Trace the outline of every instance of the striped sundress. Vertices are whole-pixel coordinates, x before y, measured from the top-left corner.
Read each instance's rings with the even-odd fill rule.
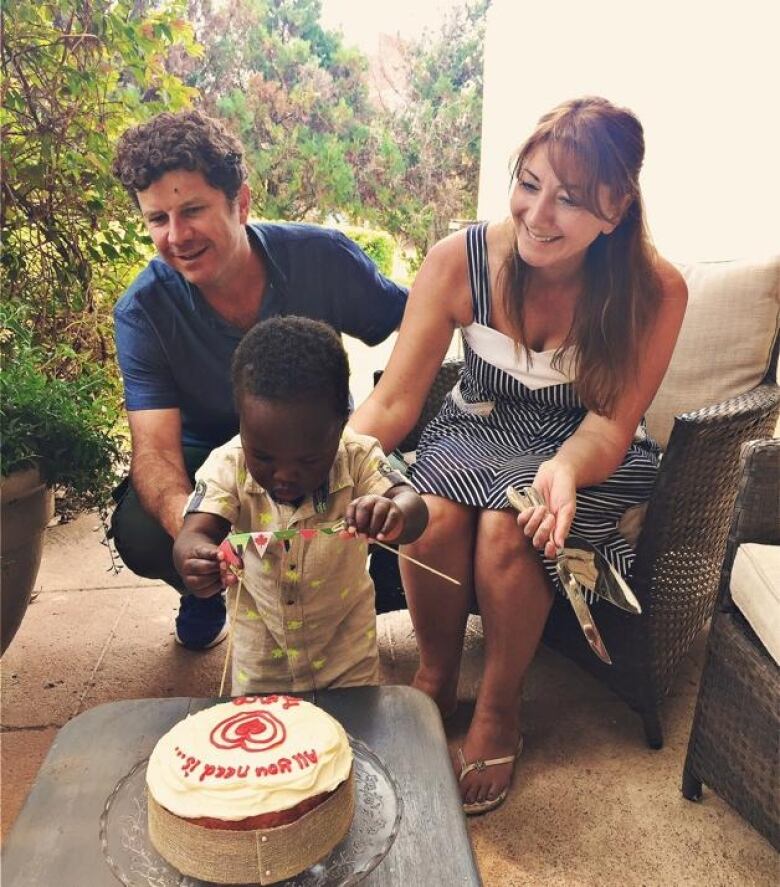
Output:
[[[571,362],[565,355],[561,371],[551,366],[552,352],[533,352],[530,368],[523,353],[518,358],[511,338],[490,327],[491,300],[485,222],[467,229],[467,249],[474,322],[462,330],[465,360],[460,380],[422,434],[411,473],[412,483],[420,493],[437,495],[456,502],[485,509],[504,509],[510,507],[504,491],[510,483],[518,488],[532,484],[540,463],[551,457],[579,425],[586,414],[573,385]],[[634,551],[616,527],[625,510],[648,500],[656,475],[660,451],[658,445],[647,437],[643,420],[619,469],[604,483],[578,490],[576,512],[571,531],[593,543],[626,579],[630,576]],[[544,558],[545,569],[560,592],[554,561]]]

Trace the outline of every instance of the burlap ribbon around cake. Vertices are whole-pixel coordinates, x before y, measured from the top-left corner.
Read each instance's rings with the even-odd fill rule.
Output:
[[[244,884],[256,882],[266,885],[294,876],[323,858],[346,836],[353,818],[355,805],[353,776],[351,771],[350,776],[327,800],[292,823],[273,828],[248,831],[213,829],[193,824],[167,811],[148,793],[148,819],[149,835],[154,848],[169,862],[184,875],[222,884]]]

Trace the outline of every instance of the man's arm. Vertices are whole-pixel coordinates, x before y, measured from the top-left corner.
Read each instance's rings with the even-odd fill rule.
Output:
[[[158,521],[171,537],[175,538],[181,529],[183,522],[182,513],[187,500],[193,488],[185,467],[181,441],[181,415],[178,409],[128,411],[132,447],[131,466],[131,481],[141,503],[145,510]]]
[[[378,344],[399,328],[408,296],[407,289],[382,274],[374,263],[356,243],[338,231],[331,243],[333,255],[328,267],[338,270],[334,282],[333,291],[337,300],[337,314],[340,318],[339,330],[358,339],[370,346]]]

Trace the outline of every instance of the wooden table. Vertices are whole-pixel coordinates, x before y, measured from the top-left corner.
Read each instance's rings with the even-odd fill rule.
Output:
[[[101,854],[98,825],[106,800],[117,782],[150,753],[159,737],[188,713],[204,708],[220,700],[177,697],[114,702],[91,709],[70,721],[58,733],[3,848],[2,887],[115,887],[118,882]],[[481,884],[473,855],[438,711],[429,698],[410,687],[388,686],[319,691],[316,703],[340,720],[350,734],[366,743],[380,757],[397,782],[404,804],[400,830],[386,858],[361,883],[371,887],[419,887]],[[312,694],[302,694],[314,702]]]

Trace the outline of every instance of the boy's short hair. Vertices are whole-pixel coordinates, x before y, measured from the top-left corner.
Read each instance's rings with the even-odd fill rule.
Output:
[[[240,141],[225,128],[221,122],[197,110],[178,112],[163,112],[143,123],[126,130],[119,139],[112,168],[114,174],[121,182],[137,205],[137,192],[143,191],[169,171],[177,170],[200,171],[211,186],[224,192],[230,202],[235,199],[241,186],[247,179],[247,169],[243,158],[244,150]]]
[[[307,400],[324,399],[330,403],[335,414],[346,421],[349,415],[349,366],[347,354],[337,333],[326,323],[296,316],[273,317],[258,323],[242,339],[233,355],[232,376],[236,406],[240,412],[242,398],[246,394],[266,400],[299,402]]]

